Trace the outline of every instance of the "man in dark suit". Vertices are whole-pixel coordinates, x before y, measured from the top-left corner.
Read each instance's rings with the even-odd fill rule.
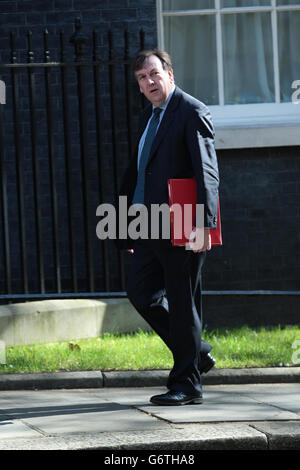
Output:
[[[134,71],[140,90],[151,103],[142,111],[137,145],[132,159],[124,176],[119,195],[127,196],[129,205],[142,203],[150,210],[152,204],[161,204],[168,203],[168,194],[167,181],[171,178],[186,178],[195,177],[197,184],[197,202],[204,205],[204,237],[197,236],[201,228],[196,226],[190,237],[190,250],[183,247],[173,247],[169,238],[127,240],[124,246],[133,254],[128,276],[127,287],[128,297],[137,310],[169,347],[173,355],[174,363],[167,382],[168,392],[151,398],[152,403],[160,405],[179,405],[191,403],[202,403],[201,374],[211,369],[216,362],[210,354],[211,345],[201,339],[202,319],[201,292],[201,271],[207,251],[211,249],[210,228],[216,228],[218,187],[219,182],[217,158],[214,147],[214,132],[210,114],[205,105],[175,86],[173,71],[169,55],[163,51],[141,51],[135,59]]]

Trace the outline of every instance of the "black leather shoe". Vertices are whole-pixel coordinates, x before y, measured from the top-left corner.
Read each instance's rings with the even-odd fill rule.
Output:
[[[207,373],[208,373],[211,368],[215,366],[216,361],[212,356],[210,353],[207,353],[199,362],[199,368],[200,374]]]
[[[202,393],[192,395],[181,392],[174,391],[170,391],[164,394],[153,396],[150,400],[153,404],[158,405],[171,405],[176,406],[188,404],[200,404],[203,402]]]

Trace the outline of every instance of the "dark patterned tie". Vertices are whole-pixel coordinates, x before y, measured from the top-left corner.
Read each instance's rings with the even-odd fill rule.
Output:
[[[145,172],[147,164],[149,160],[150,153],[152,145],[156,132],[159,122],[159,117],[162,110],[161,108],[155,108],[152,116],[150,121],[148,129],[143,148],[141,153],[138,172],[137,183],[134,194],[132,203],[135,204],[139,203],[144,204],[144,194],[145,176]]]

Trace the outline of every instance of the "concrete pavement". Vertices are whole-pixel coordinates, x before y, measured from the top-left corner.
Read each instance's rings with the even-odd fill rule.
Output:
[[[189,451],[198,450],[277,450],[281,449],[290,450],[300,449],[300,367],[281,368],[226,370],[215,369],[205,376],[203,381],[204,403],[200,405],[188,405],[176,407],[155,406],[148,401],[153,394],[163,393],[168,371],[113,372],[103,373],[95,371],[75,373],[0,375],[0,450],[56,450],[95,449],[109,452],[141,450],[155,452]]]

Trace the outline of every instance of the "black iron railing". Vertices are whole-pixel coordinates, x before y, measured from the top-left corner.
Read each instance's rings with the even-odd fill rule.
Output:
[[[0,267],[0,300],[43,298],[89,295],[94,296],[124,295],[126,264],[112,241],[99,241],[96,236],[96,208],[101,202],[116,202],[119,180],[131,154],[137,115],[142,105],[131,69],[132,56],[144,46],[144,31],[133,37],[125,30],[122,40],[110,31],[100,35],[95,30],[90,38],[83,33],[81,23],[77,18],[74,34],[68,39],[62,31],[55,47],[56,61],[52,56],[49,33],[44,30],[42,48],[43,58],[36,57],[32,33],[28,31],[26,60],[19,59],[21,53],[16,49],[16,38],[12,31],[10,40],[11,62],[0,65],[0,77],[6,85],[6,104],[0,104],[0,170],[1,216],[0,241],[2,252]]]

